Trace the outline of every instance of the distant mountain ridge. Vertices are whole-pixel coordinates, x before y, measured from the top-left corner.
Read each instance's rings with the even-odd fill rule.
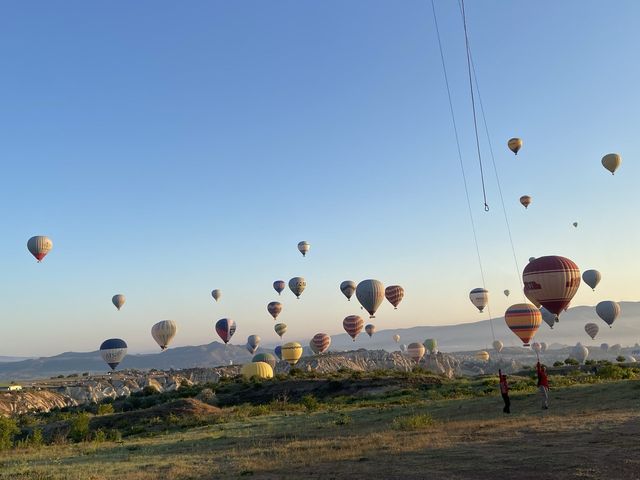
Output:
[[[392,351],[400,349],[392,338],[397,332],[401,337],[399,344],[422,342],[427,338],[436,338],[440,350],[445,352],[468,351],[491,348],[493,340],[489,319],[477,322],[444,326],[422,326],[406,328],[380,330],[370,338],[363,332],[359,335],[355,344],[346,333],[332,336],[331,351],[341,351],[361,348]],[[555,325],[553,330],[543,323],[534,340],[544,341],[553,346],[574,345],[578,342],[593,344],[607,343],[631,346],[640,341],[640,302],[621,302],[621,314],[611,329],[597,317],[594,307],[581,306],[570,309],[560,317],[560,322]],[[157,369],[164,370],[200,367],[210,367],[249,362],[253,356],[241,345],[225,345],[219,342],[213,342],[207,345],[170,348],[163,353],[141,354],[129,354],[119,366],[124,369]],[[38,378],[84,372],[103,373],[108,370],[98,351],[90,352],[66,352],[55,356],[29,359],[11,362],[0,362],[0,380],[14,380]],[[521,343],[507,328],[503,317],[491,319],[496,338],[507,346],[520,347]],[[584,326],[588,322],[599,324],[600,332],[594,341],[584,332]],[[308,355],[308,339],[286,339],[286,341],[300,341]],[[257,352],[271,352],[274,350],[261,347]]]

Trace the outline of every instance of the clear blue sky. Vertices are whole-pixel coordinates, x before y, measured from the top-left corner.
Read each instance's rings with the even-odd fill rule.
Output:
[[[0,130],[1,184],[0,287],[3,309],[3,354],[41,354],[94,349],[106,338],[119,335],[136,352],[156,349],[148,330],[157,320],[176,319],[181,329],[174,345],[201,344],[217,339],[212,324],[226,315],[238,321],[234,344],[257,332],[267,344],[277,341],[265,304],[277,298],[270,285],[274,279],[306,276],[309,288],[298,302],[288,291],[282,298],[289,339],[305,340],[318,331],[342,333],[342,317],[361,311],[338,292],[340,280],[372,278],[405,286],[407,296],[398,311],[384,305],[375,321],[379,329],[480,320],[466,295],[480,283],[429,1],[195,1],[177,3],[157,0],[132,2],[5,2],[0,15]],[[594,304],[603,299],[637,300],[639,227],[635,195],[640,176],[638,134],[640,63],[639,2],[547,1],[467,1],[470,36],[520,267],[530,255],[559,254],[572,258],[583,268],[599,268],[605,277],[596,294],[582,287],[573,304]],[[521,298],[492,169],[486,168],[490,213],[483,212],[474,147],[461,20],[456,1],[436,1],[487,281],[495,317]],[[25,249],[28,237],[46,233],[54,240],[54,250],[39,266]],[[624,163],[614,178],[600,166],[601,156],[619,151]],[[505,147],[509,136],[522,136],[525,147],[516,158]],[[114,293],[125,293],[129,300],[120,313],[109,302]],[[303,238],[313,244],[309,257],[303,260],[295,246]],[[534,196],[528,212],[517,202],[522,193]],[[225,297],[217,304],[209,297],[212,288],[221,288]],[[507,287],[515,293],[507,300],[500,292]]]

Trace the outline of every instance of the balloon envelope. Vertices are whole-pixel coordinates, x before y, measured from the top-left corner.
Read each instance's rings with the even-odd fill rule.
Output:
[[[557,316],[552,313],[543,307],[540,307],[540,310],[543,321],[546,323],[553,329],[553,327],[558,321]]]
[[[591,269],[592,270],[587,270],[583,272],[582,277],[583,281],[590,287],[594,290],[601,280],[601,275],[599,271]]]
[[[363,330],[364,322],[362,318],[356,315],[351,315],[344,318],[343,323],[343,327],[344,329],[354,341],[359,333]]]
[[[397,285],[393,285],[385,288],[385,296],[388,301],[394,306],[394,309],[396,309],[403,298],[405,293],[403,287]]]
[[[125,303],[126,299],[125,295],[121,294],[117,294],[112,297],[112,302],[117,309],[118,310],[120,310]]]
[[[104,361],[109,365],[112,370],[114,370],[127,354],[127,344],[123,339],[113,338],[104,341],[100,347],[100,353]]]
[[[508,297],[510,294],[510,290],[506,289],[507,290],[503,290],[505,291],[503,292],[506,297]]]
[[[481,288],[474,288],[469,295],[470,300],[473,305],[477,307],[481,314],[488,303],[489,297],[489,293],[487,289]]]
[[[532,350],[536,352],[536,353],[540,353],[542,349],[541,344],[537,342],[533,342],[531,345]]]
[[[27,247],[30,253],[36,258],[38,262],[42,261],[47,254],[52,250],[53,246],[52,240],[46,236],[34,236],[29,239],[27,243]]]
[[[512,331],[516,335],[520,338],[525,346],[529,346],[529,342],[534,336],[542,322],[542,317],[540,311],[533,305],[524,303],[512,305],[505,313],[505,321],[507,325]]]
[[[508,147],[516,156],[521,148],[522,148],[523,142],[520,138],[515,137],[508,140]]]
[[[599,331],[599,327],[594,323],[587,323],[584,328],[586,333],[592,338],[590,339],[595,339],[595,338]]]
[[[268,379],[273,378],[273,370],[272,366],[268,363],[259,361],[260,362],[254,362],[248,363],[242,366],[241,371],[243,378],[248,379],[255,377],[261,379]]]
[[[559,256],[543,256],[535,259],[524,268],[523,275],[523,281],[527,298],[534,299],[552,313],[558,315],[566,308],[577,291],[580,284],[580,270],[574,262],[567,258]]]
[[[274,301],[275,302],[270,302],[267,306],[267,310],[270,315],[276,320],[279,314],[281,313],[283,306],[280,302]]]
[[[252,362],[264,362],[268,364],[273,368],[274,370],[276,365],[277,361],[276,357],[273,354],[269,353],[258,353],[252,358]]]
[[[621,310],[619,305],[615,302],[611,301],[601,301],[596,306],[596,312],[599,317],[603,320],[611,327],[614,322],[619,315]]]
[[[573,348],[572,355],[578,362],[583,363],[587,358],[589,354],[589,353],[588,349],[584,346],[580,344],[578,344]]]
[[[278,323],[274,325],[274,330],[279,337],[282,338],[282,336],[286,333],[287,329],[287,325],[283,323]]]
[[[486,362],[489,361],[490,357],[489,353],[486,351],[480,351],[475,354],[475,358],[480,361]]]
[[[532,198],[528,195],[524,195],[520,197],[520,202],[526,209],[531,204],[532,200]]]
[[[425,348],[423,344],[415,342],[408,345],[407,350],[409,357],[417,363],[421,360],[425,353]]]
[[[374,333],[375,333],[376,329],[375,325],[371,324],[367,324],[365,327],[365,332],[369,335],[370,339]]]
[[[296,364],[302,356],[303,350],[302,346],[296,342],[290,342],[283,345],[281,350],[283,359],[292,366]]]
[[[290,279],[288,284],[290,289],[296,296],[298,299],[306,287],[306,280],[302,277],[295,277]]]
[[[621,164],[621,156],[615,153],[611,153],[606,155],[602,158],[602,165],[609,171],[614,174]]]
[[[274,348],[274,353],[279,360],[282,360],[282,347],[279,345]]]
[[[546,342],[540,342],[541,350],[542,353],[546,352],[548,346]]]
[[[286,285],[285,281],[281,280],[277,280],[273,282],[273,287],[276,292],[280,295],[283,290],[285,289]]]
[[[151,330],[151,334],[153,338],[158,344],[160,346],[161,350],[165,350],[175,336],[177,332],[177,325],[174,321],[170,320],[165,320],[157,323],[153,325]]]
[[[424,341],[423,345],[425,346],[427,352],[430,353],[436,353],[437,351],[437,340],[433,338],[429,338]]]
[[[229,342],[236,330],[236,326],[235,321],[227,318],[223,318],[216,322],[215,329],[217,333],[226,345]]]
[[[396,342],[394,343],[398,343],[401,337],[399,336],[401,335],[396,334],[394,335],[393,336],[393,340]]]
[[[331,338],[328,334],[324,333],[318,333],[314,335],[311,341],[315,347],[318,353],[323,353],[329,349],[331,342]]]
[[[356,290],[356,284],[354,281],[346,280],[348,281],[343,281],[340,285],[340,289],[341,291],[350,302],[350,300],[351,296],[352,297]]]
[[[298,250],[302,253],[303,257],[307,254],[311,247],[311,245],[306,241],[302,241],[298,243]]]
[[[357,286],[356,291],[356,297],[365,310],[370,313],[370,318],[374,318],[375,313],[385,297],[385,291],[384,286],[380,281],[373,279],[362,280]]]
[[[502,341],[496,340],[493,343],[493,348],[499,353],[501,352],[504,346]]]
[[[211,294],[213,298],[216,302],[221,298],[221,290],[217,289],[213,289],[215,290],[212,290]]]

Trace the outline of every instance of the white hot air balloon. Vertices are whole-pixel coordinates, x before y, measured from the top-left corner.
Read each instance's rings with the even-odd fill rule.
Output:
[[[591,269],[592,270],[587,270],[583,272],[582,277],[583,281],[594,290],[601,280],[601,275],[599,271]]]
[[[301,294],[302,294],[306,287],[306,280],[302,277],[294,277],[289,280],[288,285],[291,291],[295,294],[297,299],[299,299]]]
[[[48,253],[52,250],[53,246],[52,240],[46,236],[34,236],[29,239],[27,243],[27,247],[30,253],[36,258],[38,262],[41,262]]]
[[[125,295],[121,294],[117,294],[112,297],[112,301],[113,305],[118,309],[116,310],[120,310],[125,303],[126,299]]]
[[[481,288],[476,288],[470,291],[469,297],[473,305],[477,307],[481,314],[488,303],[489,297],[489,293],[487,289]]]
[[[608,324],[611,328],[613,323],[619,315],[621,310],[619,305],[615,302],[611,301],[602,301],[596,305],[596,312],[598,316]]]
[[[214,289],[211,293],[211,294],[213,298],[216,302],[221,298],[221,290],[217,289]]]
[[[172,340],[175,336],[177,332],[177,325],[175,321],[169,320],[163,320],[153,325],[151,330],[151,334],[153,338],[158,344],[163,352],[168,346]]]
[[[375,318],[375,313],[382,302],[385,298],[385,290],[384,285],[380,281],[372,279],[362,280],[357,286],[356,291],[356,297],[365,310],[370,313],[370,318]]]
[[[538,342],[533,342],[531,345],[532,350],[536,352],[538,354],[542,351],[542,347],[540,343]]]
[[[572,355],[579,363],[584,363],[587,358],[589,354],[588,348],[579,343],[573,348]]]
[[[496,340],[493,343],[493,348],[499,353],[502,351],[504,346],[502,341]]]
[[[304,258],[306,255],[309,251],[311,247],[311,245],[306,241],[302,241],[298,243],[298,249],[303,256]]]
[[[394,336],[393,334],[393,339],[395,343],[398,343],[401,337],[399,336],[401,335],[396,334]]]

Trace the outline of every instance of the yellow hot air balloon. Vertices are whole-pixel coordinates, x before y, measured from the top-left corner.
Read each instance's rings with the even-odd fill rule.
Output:
[[[526,209],[531,204],[532,200],[531,196],[527,195],[524,195],[520,197],[520,202]]]
[[[29,239],[27,243],[27,247],[30,253],[36,258],[38,262],[41,262],[46,255],[52,250],[53,244],[50,238],[46,236],[34,236]]]
[[[620,155],[615,153],[611,153],[606,155],[602,158],[602,164],[606,169],[612,173],[613,175],[620,165],[622,160]]]
[[[274,377],[273,368],[267,362],[253,362],[243,365],[241,372],[242,375],[245,379],[249,379],[253,377],[256,377],[260,379],[269,379]]]
[[[486,351],[480,351],[475,354],[475,358],[478,360],[485,362],[489,361],[490,357],[489,353]]]
[[[519,138],[514,138],[516,137],[509,139],[508,143],[508,147],[516,156],[522,147],[523,145],[523,141]]]
[[[285,344],[281,347],[281,351],[282,359],[284,360],[292,366],[298,362],[301,357],[303,352],[303,348],[300,343],[296,342],[290,342]]]

